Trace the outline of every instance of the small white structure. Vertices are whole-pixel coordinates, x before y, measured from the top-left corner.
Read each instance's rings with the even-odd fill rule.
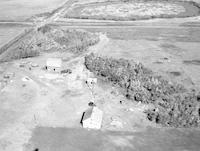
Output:
[[[48,71],[59,72],[61,71],[62,63],[62,62],[61,58],[48,58],[46,62],[46,68]]]
[[[83,113],[83,115],[81,121],[83,128],[96,129],[100,129],[101,127],[103,115],[103,112],[99,109],[96,107],[92,107],[88,109]]]
[[[86,81],[88,85],[92,85],[97,83],[97,78],[88,78]]]
[[[86,80],[86,84],[87,84],[89,88],[93,90],[94,88],[94,86],[97,82],[97,78],[89,78]]]

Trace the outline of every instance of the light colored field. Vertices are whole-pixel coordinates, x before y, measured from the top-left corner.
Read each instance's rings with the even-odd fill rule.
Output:
[[[154,2],[145,4],[145,3],[138,2],[136,3],[129,3],[119,4],[121,3],[115,4],[92,7],[87,7],[85,8],[80,12],[84,15],[101,15],[106,16],[111,15],[115,16],[128,17],[132,15],[143,16],[157,16],[162,14],[166,14],[170,15],[174,14],[178,14],[185,11],[185,9],[183,6],[175,4],[163,3],[156,3]]]
[[[1,0],[0,3],[0,20],[14,20],[21,21],[26,19],[36,14],[52,11],[54,9],[55,9],[67,0]]]
[[[187,2],[162,1],[139,1],[135,0],[137,1],[127,2],[128,3],[116,1],[117,2],[95,2],[87,4],[80,4],[76,6],[72,9],[66,13],[66,17],[73,18],[89,19],[110,20],[137,20],[141,19],[160,18],[165,18],[184,17],[197,16],[199,13],[199,9],[193,3]]]

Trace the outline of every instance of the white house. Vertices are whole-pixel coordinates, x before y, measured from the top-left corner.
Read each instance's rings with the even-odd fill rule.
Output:
[[[92,107],[88,109],[87,109],[83,114],[81,121],[81,123],[83,127],[83,128],[96,129],[100,129],[101,127],[103,115],[103,112],[99,109],[96,107]]]
[[[61,71],[62,63],[62,62],[61,58],[48,58],[46,62],[46,68],[48,71],[59,72]]]

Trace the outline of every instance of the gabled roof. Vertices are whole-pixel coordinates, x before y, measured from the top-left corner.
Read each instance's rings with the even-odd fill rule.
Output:
[[[84,120],[90,119],[88,118],[91,118],[96,121],[99,122],[101,122],[102,118],[102,116],[103,112],[101,110],[94,106],[95,107],[91,107],[84,112],[81,120],[81,124]]]
[[[83,121],[91,117],[93,111],[93,107],[90,107],[90,108],[86,110],[83,114],[83,116],[82,121]]]

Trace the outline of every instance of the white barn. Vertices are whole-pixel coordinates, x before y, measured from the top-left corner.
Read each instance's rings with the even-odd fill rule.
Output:
[[[83,128],[96,129],[100,129],[101,127],[103,115],[103,112],[99,109],[96,107],[92,107],[88,109],[83,113],[83,115],[81,121]]]
[[[61,71],[62,63],[62,62],[61,58],[48,58],[46,62],[46,68],[48,71],[59,72]]]

